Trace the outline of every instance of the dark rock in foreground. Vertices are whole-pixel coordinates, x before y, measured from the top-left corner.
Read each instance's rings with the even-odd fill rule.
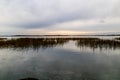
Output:
[[[22,80],[39,80],[35,78],[25,78],[23,79],[19,79]]]

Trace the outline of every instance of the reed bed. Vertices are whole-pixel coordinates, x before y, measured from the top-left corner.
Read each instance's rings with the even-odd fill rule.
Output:
[[[41,47],[44,48],[50,47],[54,47],[58,45],[63,45],[68,42],[71,41],[71,40],[76,42],[77,47],[89,47],[94,49],[97,48],[102,48],[100,49],[104,48],[108,49],[107,48],[117,49],[115,48],[120,48],[120,42],[115,40],[104,40],[97,38],[18,38],[18,39],[2,40],[0,42],[0,48],[22,48],[20,49],[28,48],[32,48],[36,49]]]

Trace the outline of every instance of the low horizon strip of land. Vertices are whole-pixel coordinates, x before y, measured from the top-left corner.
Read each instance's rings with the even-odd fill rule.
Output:
[[[17,37],[24,36],[120,36],[120,34],[94,34],[86,35],[88,34],[84,35],[0,35],[0,37],[16,37],[19,36]]]

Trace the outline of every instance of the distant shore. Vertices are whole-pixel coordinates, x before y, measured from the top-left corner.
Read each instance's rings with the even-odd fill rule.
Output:
[[[120,34],[114,35],[115,34],[111,35],[0,35],[0,37],[14,37],[27,36],[120,36]]]

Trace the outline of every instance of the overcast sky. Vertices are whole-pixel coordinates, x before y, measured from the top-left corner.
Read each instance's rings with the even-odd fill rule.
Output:
[[[0,0],[0,34],[80,34],[99,33],[119,32],[120,32],[120,0]]]

